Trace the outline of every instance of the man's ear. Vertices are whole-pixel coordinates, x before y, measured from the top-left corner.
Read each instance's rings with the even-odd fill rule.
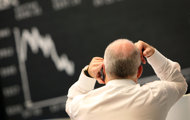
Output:
[[[139,79],[142,74],[143,70],[143,66],[141,64],[138,69],[137,75],[137,79],[138,77]]]

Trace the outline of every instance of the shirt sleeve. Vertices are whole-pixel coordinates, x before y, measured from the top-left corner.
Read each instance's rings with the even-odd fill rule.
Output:
[[[94,88],[96,81],[94,78],[88,77],[85,75],[84,70],[86,70],[88,66],[86,66],[82,71],[77,82],[74,83],[70,88],[68,92],[67,98],[68,96],[68,98],[66,102],[66,111],[72,120],[72,118],[74,118],[77,113],[76,107],[76,103],[80,101],[77,100],[80,99],[81,96],[85,94],[94,89]]]
[[[185,93],[187,89],[187,85],[186,81],[181,72],[180,65],[176,62],[174,62],[168,59],[159,52],[160,51],[155,50],[155,52],[151,57],[147,58],[148,63],[151,65],[155,72],[158,77],[162,81],[151,82],[153,83],[148,84],[149,88],[153,89],[152,90],[152,93],[157,97],[159,96],[160,100],[161,98],[166,101],[167,101],[167,105],[170,107]]]

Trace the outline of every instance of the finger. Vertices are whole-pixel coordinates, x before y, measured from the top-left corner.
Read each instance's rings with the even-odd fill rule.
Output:
[[[150,57],[153,53],[153,49],[150,47],[146,49],[143,53],[143,54],[146,58]]]
[[[139,40],[136,44],[135,42],[135,46],[141,51],[142,51],[143,47],[140,41]]]
[[[144,57],[143,56],[142,54],[141,60],[143,64],[146,64],[146,61]]]
[[[103,60],[103,58],[101,57],[94,57],[93,60]]]
[[[143,55],[143,51],[142,53],[143,48],[142,45],[139,45],[138,47],[140,54],[141,60],[143,64],[146,64],[146,61]]]
[[[89,74],[95,78],[95,79],[99,77],[100,77],[99,73],[101,69],[103,66],[103,62],[95,64],[93,64],[91,65],[89,70]]]
[[[92,63],[91,66],[96,67],[102,66],[103,64],[103,62],[94,62],[96,63]]]
[[[98,83],[101,84],[105,84],[105,83],[101,78],[97,78]]]
[[[135,42],[136,47],[139,49],[141,57],[141,60],[143,64],[146,64],[146,61],[143,54],[143,51],[146,47],[145,43],[143,41],[139,40],[136,44]]]
[[[98,71],[100,71],[102,69],[103,65],[103,63],[99,64],[97,67]]]
[[[103,63],[103,60],[93,60],[92,59],[91,64],[98,64]]]

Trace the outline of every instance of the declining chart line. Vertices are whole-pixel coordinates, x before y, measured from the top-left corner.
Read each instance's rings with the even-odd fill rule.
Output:
[[[45,57],[47,58],[50,57],[54,63],[57,69],[58,70],[60,71],[65,70],[66,73],[71,76],[74,74],[74,63],[68,59],[67,55],[65,54],[63,54],[59,57],[56,50],[55,45],[50,35],[48,34],[44,35],[46,36],[41,36],[37,28],[35,27],[33,27],[31,33],[28,30],[24,29],[20,38],[20,49],[19,47],[20,60],[25,61],[27,60],[27,44],[29,45],[33,53],[38,53],[39,49],[41,49],[44,56]],[[17,33],[17,37],[20,33],[18,28],[16,28],[14,29],[15,37]]]
[[[31,49],[34,54],[37,54],[40,48],[41,52],[42,50],[43,55],[45,58],[49,58],[50,57],[54,63],[58,71],[64,71],[68,74],[67,75],[71,76],[73,75],[75,70],[74,67],[74,62],[68,59],[67,55],[65,54],[60,55],[62,56],[58,56],[55,46],[55,45],[50,35],[48,34],[47,34],[44,36],[40,35],[40,34],[37,28],[35,27],[32,28],[31,32],[25,29],[21,32],[23,33],[20,32],[19,28],[15,27],[13,30],[15,39],[16,47],[16,49],[19,61],[19,65],[23,87],[25,101],[26,107],[32,107],[33,104],[31,98],[28,80],[27,72],[25,63],[27,59],[27,45],[30,46]]]

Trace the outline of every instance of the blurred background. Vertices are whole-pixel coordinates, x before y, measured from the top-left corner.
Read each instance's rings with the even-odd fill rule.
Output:
[[[152,45],[167,57],[180,63],[183,73],[186,78],[189,85],[190,86],[190,24],[190,0],[0,0],[0,98],[0,106],[1,108],[0,119],[5,120],[22,120],[49,119],[59,118],[66,119],[68,116],[65,111],[65,104],[67,92],[70,86],[77,80],[82,68],[89,63],[92,57],[97,56],[103,57],[105,47],[111,42],[119,38],[127,38],[135,42],[142,40]],[[139,81],[142,85],[153,80],[155,74],[149,65],[144,65],[144,73],[141,80]],[[97,83],[96,87],[101,87]],[[187,93],[190,92],[189,87]]]

